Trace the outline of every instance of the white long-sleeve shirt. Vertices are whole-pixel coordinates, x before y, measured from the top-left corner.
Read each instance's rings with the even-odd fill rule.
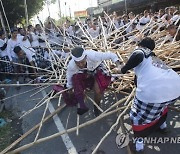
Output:
[[[37,32],[35,33],[38,38],[38,41],[40,39],[44,40],[48,40],[47,34],[46,36],[44,33],[43,33],[39,31],[35,31]],[[43,48],[47,47],[46,46],[46,43],[44,42],[39,42],[39,46]]]
[[[139,23],[146,24],[150,21],[150,17],[148,16],[145,17],[144,15],[139,21]]]
[[[97,26],[95,31],[93,28],[88,29],[88,31],[92,38],[97,38],[99,35],[99,26],[98,28]]]
[[[114,61],[114,63],[119,60],[118,56],[114,53],[110,52],[97,52],[93,50],[86,50],[84,51],[87,58],[87,68],[84,69],[81,69],[76,65],[74,60],[72,58],[70,61],[67,67],[67,72],[66,76],[67,80],[67,88],[72,88],[72,79],[73,75],[79,73],[83,73],[83,70],[95,71],[94,70],[103,62],[101,61],[108,60],[112,60],[113,63]]]
[[[38,41],[39,37],[33,32],[30,32],[31,36],[32,34],[32,39],[31,46],[34,47],[39,47],[39,39]]]
[[[145,26],[145,24],[148,24],[146,23],[150,22],[150,17],[148,15],[147,17],[143,16],[144,17],[140,18],[139,23],[137,26],[137,29],[140,30]],[[140,24],[144,24],[144,25],[142,25]]]
[[[74,36],[74,31],[72,26],[70,26],[66,29],[67,33],[71,36]]]
[[[7,45],[7,51],[10,56],[11,54],[10,61],[12,61],[12,57],[18,58],[17,57],[17,56],[14,52],[14,47],[17,46],[21,46],[22,42],[24,37],[22,36],[20,36],[18,35],[16,40],[9,39]]]
[[[0,57],[8,56],[10,60],[11,56],[7,51],[7,47],[3,50],[0,49]],[[3,47],[6,42],[5,40],[0,39],[0,48]]]

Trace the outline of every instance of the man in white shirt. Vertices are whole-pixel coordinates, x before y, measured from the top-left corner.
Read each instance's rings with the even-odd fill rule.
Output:
[[[32,47],[34,48],[38,48],[39,46],[39,39],[38,41],[39,38],[35,33],[34,27],[31,25],[28,26],[29,38],[30,42]]]
[[[100,33],[99,28],[97,25],[93,24],[92,24],[90,29],[88,29],[88,31],[91,37],[94,39],[98,37]]]
[[[14,47],[19,45],[20,46],[22,42],[23,41],[27,39],[27,36],[22,36],[18,35],[18,30],[15,28],[13,28],[11,32],[12,34],[11,38],[8,40],[7,47],[7,51],[10,56],[11,54],[10,61],[12,61],[16,62],[17,60],[17,56],[14,52]]]
[[[16,54],[14,53],[14,49],[16,46],[20,46],[22,43],[23,40],[24,42],[27,38],[26,34],[25,36],[22,36],[18,35],[18,31],[17,28],[13,28],[11,31],[12,36],[11,37],[8,41],[7,45],[7,49],[8,55],[11,55],[10,60],[12,62],[18,63],[16,62],[18,62],[18,58]],[[17,73],[18,71],[18,67],[17,65],[13,65],[14,69],[14,72]],[[15,80],[17,81],[17,85],[18,83],[19,85],[18,76],[17,74]]]
[[[7,45],[4,31],[0,31],[0,59],[6,61],[8,62],[1,62],[0,63],[1,63],[2,71],[8,73],[12,73],[13,71],[13,67],[11,63],[8,63],[9,60],[10,61],[11,56],[7,51]],[[9,78],[11,75],[7,75],[7,74],[4,76]]]
[[[77,114],[81,115],[88,111],[89,110],[84,101],[84,92],[87,88],[93,90],[95,95],[94,96],[94,100],[98,106],[100,103],[100,101],[103,95],[104,90],[108,87],[111,82],[111,77],[110,75],[103,64],[104,59],[105,60],[112,60],[116,65],[120,66],[119,58],[118,58],[116,54],[109,52],[97,52],[93,50],[84,50],[84,49],[80,47],[76,47],[72,50],[71,54],[72,58],[69,63],[67,67],[67,72],[66,76],[67,80],[67,84],[66,85],[68,89],[73,88],[74,90],[74,98],[80,106],[77,110]],[[96,117],[100,114],[98,109],[94,106],[94,111]],[[68,105],[72,105],[71,102],[66,102],[67,98],[65,101]]]
[[[144,15],[141,19],[140,17],[138,28],[138,29],[142,29],[149,21],[150,23],[150,19],[149,14],[147,10],[144,11]]]
[[[139,43],[137,48],[133,52],[126,63],[121,69],[121,73],[125,74],[129,69],[134,69],[136,77],[136,85],[137,85],[135,97],[130,111],[130,117],[132,124],[132,129],[134,133],[134,137],[137,138],[135,143],[135,147],[136,153],[140,152],[142,153],[144,149],[143,138],[145,138],[153,132],[158,130],[162,133],[167,133],[167,127],[166,120],[168,113],[168,105],[174,103],[176,99],[180,98],[180,76],[170,68],[161,60],[157,57],[153,51],[155,47],[155,41],[148,37],[145,38]]]
[[[169,35],[166,36],[167,41],[165,42],[170,42],[168,41],[172,42],[174,38],[174,41],[179,41],[180,39],[180,31],[176,25],[172,24],[171,24],[169,25],[168,26],[166,29]]]
[[[24,51],[29,53],[32,54],[33,57],[35,55],[35,51],[32,47],[28,37],[27,34],[26,30],[22,29],[24,28],[19,28],[18,30],[19,34],[18,32],[17,37],[27,36],[27,39],[23,40],[22,41],[20,44],[20,45],[23,50]]]
[[[69,36],[74,36],[74,30],[73,26],[69,25],[66,25],[66,32],[67,32]]]
[[[179,25],[180,21],[180,11],[178,10],[174,12],[173,16],[170,20],[170,24],[172,24]]]
[[[45,34],[44,35],[42,30],[40,24],[36,24],[35,29],[36,29],[35,33],[39,38],[38,37],[39,45],[40,47],[45,48],[46,48],[46,44],[45,41],[47,38],[47,36]]]

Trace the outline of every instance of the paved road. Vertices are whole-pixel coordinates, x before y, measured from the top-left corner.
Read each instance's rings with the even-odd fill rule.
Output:
[[[55,138],[46,142],[44,142],[27,150],[22,152],[24,154],[75,154],[90,154],[94,148],[116,120],[118,114],[114,114],[97,122],[79,130],[79,136],[76,135],[76,131],[65,135],[63,139],[60,137]],[[58,117],[53,118],[43,125],[39,138],[48,136],[58,132],[62,130],[63,128],[66,129],[76,126],[76,118],[77,120],[76,111],[76,107],[72,108],[66,108],[61,112],[56,116]],[[21,115],[23,111],[27,111],[36,105],[39,100],[31,100],[34,99],[43,98],[43,95],[52,89],[48,88],[43,93],[41,92],[32,97],[29,97],[34,93],[38,91],[37,89],[33,91],[8,100],[6,104],[6,107],[13,110]],[[127,153],[126,149],[121,149],[117,148],[115,141],[117,134],[117,130],[111,133],[102,144],[99,149],[99,154],[123,154]],[[167,154],[171,153],[175,154],[179,154],[180,148],[179,144],[171,144],[167,143],[165,144],[149,144],[145,149],[147,154],[157,153],[160,154]],[[31,128],[41,120],[45,106],[42,106],[28,115],[24,117],[22,121],[22,125],[23,133],[27,132]],[[180,117],[179,113],[174,111],[169,112],[168,122],[171,132],[168,136],[180,136]],[[90,108],[89,112],[80,117],[80,123],[93,119],[94,115],[92,109],[92,104],[89,100],[87,104]],[[114,94],[108,94],[105,98],[101,107],[105,110],[108,107],[115,102]],[[8,96],[10,96],[27,91],[35,87],[28,86],[30,87],[23,87],[19,90],[17,90],[13,87],[9,89]],[[36,131],[23,140],[20,145],[23,145],[34,141],[37,131]],[[52,108],[56,109],[57,107],[58,99],[51,100]],[[129,122],[128,115],[127,113],[125,122],[127,127],[129,128]],[[160,136],[157,132],[151,136]],[[49,108],[47,111],[47,115],[50,114]]]

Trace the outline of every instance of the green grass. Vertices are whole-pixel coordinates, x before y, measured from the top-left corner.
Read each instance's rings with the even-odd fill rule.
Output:
[[[2,127],[0,127],[0,151],[2,151],[4,149],[9,145],[10,145],[11,141],[11,134],[12,136],[11,131],[11,124],[9,123],[5,123],[7,124]],[[4,111],[0,113],[0,118],[5,118],[3,119],[10,118],[12,116],[11,113],[6,111],[6,112]]]

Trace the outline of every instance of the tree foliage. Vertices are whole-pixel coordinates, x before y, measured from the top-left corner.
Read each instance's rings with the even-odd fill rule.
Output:
[[[16,24],[21,23],[25,18],[25,9],[24,0],[2,0],[2,1],[7,18],[9,23],[11,27],[15,25]],[[43,9],[44,4],[48,1],[46,0],[26,0],[28,13],[29,19]],[[57,0],[47,0],[51,3],[53,3]],[[3,15],[2,6],[0,6],[0,10],[2,13]]]

